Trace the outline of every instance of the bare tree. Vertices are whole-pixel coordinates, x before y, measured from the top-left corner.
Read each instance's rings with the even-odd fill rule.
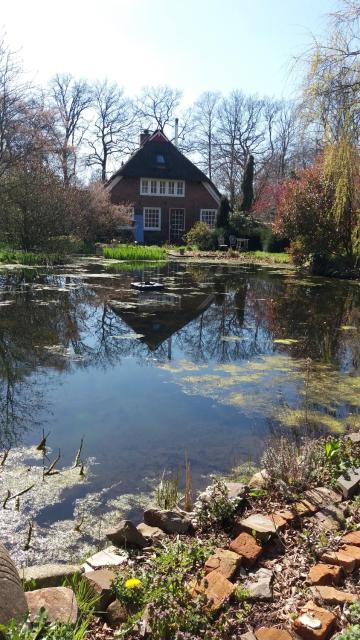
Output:
[[[51,82],[50,87],[49,105],[53,112],[54,121],[52,131],[55,155],[58,159],[65,187],[75,182],[79,148],[83,140],[88,124],[85,118],[85,113],[92,104],[92,96],[88,84],[82,80],[76,80],[70,74],[62,75],[57,74]]]
[[[136,103],[136,114],[141,126],[150,129],[159,129],[164,132],[166,127],[173,124],[176,114],[176,112],[179,107],[182,94],[178,89],[174,89],[165,85],[163,86],[157,86],[145,87],[142,91]]]
[[[221,99],[220,93],[216,92],[204,92],[194,105],[192,117],[193,127],[193,151],[199,154],[200,158],[199,163],[207,174],[211,180],[214,173],[214,146],[216,143],[216,138],[219,121],[218,107]]]
[[[134,114],[130,100],[124,96],[122,89],[115,84],[110,84],[106,80],[96,84],[93,90],[93,102],[92,106],[95,116],[89,131],[86,140],[91,150],[86,162],[88,166],[93,166],[100,169],[102,182],[106,180],[109,161],[131,150],[134,131]]]

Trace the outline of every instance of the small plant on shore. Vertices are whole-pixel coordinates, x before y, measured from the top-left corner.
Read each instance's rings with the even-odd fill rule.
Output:
[[[204,492],[199,496],[194,508],[195,518],[200,528],[205,529],[209,528],[215,525],[223,525],[230,521],[237,509],[240,503],[240,498],[233,499],[229,497],[228,489],[224,480],[220,478],[214,478],[212,485]]]
[[[179,473],[170,475],[166,475],[166,472],[164,471],[161,479],[156,489],[156,502],[158,506],[162,509],[166,510],[171,509],[177,506],[179,499]]]
[[[262,458],[262,463],[268,475],[269,483],[285,495],[290,495],[308,488],[314,480],[316,475],[318,458],[316,441],[308,440],[299,443],[290,440],[284,437],[274,437],[269,440]]]
[[[330,483],[335,483],[341,474],[342,475],[348,476],[352,469],[356,468],[360,465],[359,447],[348,438],[338,438],[330,437],[322,444],[322,468],[321,477],[326,479]]]
[[[146,590],[148,586],[148,582],[142,575],[141,579],[136,577],[127,577],[122,574],[118,574],[112,586],[118,600],[126,606],[132,609],[137,609],[145,604]]]
[[[38,640],[41,638],[44,640],[83,640],[86,636],[88,624],[85,620],[75,625],[55,622],[49,624],[46,612],[42,611],[34,619],[31,623],[26,622],[22,625],[18,625],[15,621],[11,621],[8,625],[0,625],[0,632],[2,640]]]
[[[359,624],[360,622],[360,601],[357,601],[349,605],[347,613],[347,616],[352,624]]]
[[[360,624],[355,624],[357,625],[352,625],[345,629],[341,634],[337,636],[337,640],[360,640]]]

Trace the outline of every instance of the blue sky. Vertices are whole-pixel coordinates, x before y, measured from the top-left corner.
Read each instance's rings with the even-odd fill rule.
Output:
[[[336,0],[65,0],[55,3],[48,0],[19,0],[2,4],[0,24],[10,46],[19,51],[27,71],[36,82],[44,82],[56,72],[67,72],[91,79],[106,77],[122,85],[128,94],[133,95],[144,85],[168,84],[183,90],[185,102],[190,103],[204,90],[218,90],[225,93],[237,87],[248,93],[265,94],[278,97],[294,95],[297,74],[291,72],[293,58],[304,50],[311,40],[311,34],[322,34],[326,26],[326,14],[340,5]]]

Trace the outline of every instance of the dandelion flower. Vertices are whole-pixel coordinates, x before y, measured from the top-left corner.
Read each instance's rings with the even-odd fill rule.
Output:
[[[131,578],[125,581],[125,588],[128,589],[135,589],[140,587],[141,586],[141,582],[139,579],[135,578]]]

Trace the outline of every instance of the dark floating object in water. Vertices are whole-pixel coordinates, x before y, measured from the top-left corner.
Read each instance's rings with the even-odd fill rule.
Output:
[[[132,287],[139,290],[161,290],[164,288],[164,284],[157,282],[147,280],[145,281],[141,281],[133,282],[131,283],[131,287]]]

